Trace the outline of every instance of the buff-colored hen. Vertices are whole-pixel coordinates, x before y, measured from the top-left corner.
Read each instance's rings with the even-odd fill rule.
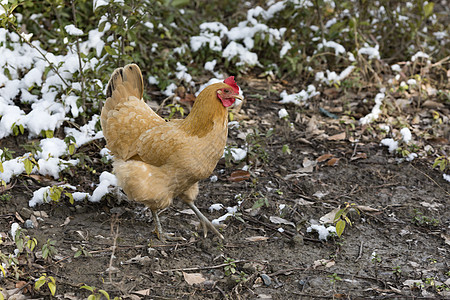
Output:
[[[185,119],[166,121],[156,114],[143,100],[143,78],[138,65],[130,64],[113,72],[107,88],[107,99],[101,113],[101,123],[107,146],[114,155],[114,171],[118,179],[119,184],[130,199],[143,203],[151,209],[155,221],[157,237],[163,240],[170,237],[163,233],[157,211],[169,206],[175,197],[179,197],[196,213],[203,227],[205,237],[208,228],[223,239],[223,237],[205,216],[194,206],[194,201],[198,194],[198,181],[206,178],[210,175],[223,154],[227,136],[227,107],[233,104],[236,98],[242,99],[233,77],[228,78],[222,83],[213,84],[205,88],[198,96],[190,113]]]

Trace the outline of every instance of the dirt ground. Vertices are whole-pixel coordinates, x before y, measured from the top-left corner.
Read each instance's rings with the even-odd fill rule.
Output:
[[[39,250],[48,239],[56,241],[57,254],[47,261],[37,252],[20,258],[20,278],[0,278],[0,285],[26,297],[46,299],[86,299],[92,292],[80,288],[83,284],[105,290],[112,297],[119,296],[125,299],[420,299],[450,298],[450,247],[449,183],[444,180],[440,171],[432,168],[432,160],[424,158],[402,163],[379,144],[379,138],[365,132],[359,127],[354,131],[350,127],[320,113],[318,108],[332,103],[319,99],[307,108],[287,106],[289,121],[278,118],[278,110],[285,106],[278,104],[276,94],[267,94],[264,83],[245,86],[247,101],[237,117],[240,122],[240,128],[230,129],[229,145],[243,146],[242,133],[258,131],[249,140],[251,147],[246,161],[238,163],[222,159],[214,172],[218,179],[201,181],[197,205],[210,220],[226,214],[225,210],[209,212],[208,208],[217,202],[229,208],[240,204],[237,214],[223,221],[224,243],[211,233],[204,239],[195,215],[189,214],[185,205],[179,201],[160,214],[163,229],[187,240],[163,243],[156,239],[151,214],[143,205],[127,201],[114,192],[105,197],[100,203],[79,202],[72,205],[66,200],[33,208],[27,207],[33,191],[52,182],[41,182],[22,176],[16,179],[14,187],[8,191],[12,198],[0,202],[0,232],[6,235],[15,221],[21,224],[39,211],[46,212],[37,219],[38,227],[27,230],[27,234],[37,239]],[[104,145],[104,141],[96,141],[77,150],[88,154],[92,161],[91,165],[96,172],[78,168],[64,174],[68,183],[80,189],[91,193],[101,171],[111,171],[111,165],[102,163],[98,152]],[[317,231],[307,232],[307,228],[338,207],[344,208],[346,203],[357,205],[359,213],[350,210],[348,216],[353,226],[347,225],[342,236],[319,240]],[[56,279],[56,296],[52,297],[45,284],[39,291],[33,290],[34,280],[44,273]],[[250,163],[251,179],[238,182],[231,173]],[[2,139],[2,147],[13,149],[24,142],[18,138]],[[6,238],[2,249],[13,249],[12,243]],[[332,139],[328,137],[346,131],[346,137]],[[74,258],[74,253],[81,250],[82,255]],[[361,132],[356,143],[354,133]],[[280,217],[285,224],[276,224]],[[266,136],[271,127],[274,134]],[[255,202],[262,206],[253,209]]]

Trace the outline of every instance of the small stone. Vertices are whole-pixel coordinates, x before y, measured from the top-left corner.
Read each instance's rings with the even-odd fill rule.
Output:
[[[298,234],[296,234],[296,235],[292,237],[292,241],[294,242],[295,246],[303,246],[304,244],[304,240],[302,235]]]
[[[261,274],[260,276],[266,286],[270,286],[270,285],[272,282],[271,278],[266,274]]]
[[[20,210],[20,214],[23,218],[27,219],[31,218],[29,217],[34,213],[31,210],[25,207],[24,207]]]
[[[35,227],[33,223],[30,219],[27,219],[24,224],[24,228],[29,229],[33,229]]]

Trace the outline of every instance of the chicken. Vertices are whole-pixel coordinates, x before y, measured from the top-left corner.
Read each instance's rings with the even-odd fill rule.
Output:
[[[114,71],[108,84],[106,93],[107,99],[101,111],[101,124],[108,148],[114,156],[113,167],[119,184],[129,198],[142,203],[151,209],[155,225],[155,232],[160,240],[173,238],[163,232],[158,215],[158,211],[168,207],[177,196],[193,210],[199,219],[206,237],[209,228],[223,240],[223,236],[193,203],[199,192],[198,182],[211,174],[222,155],[226,144],[228,119],[227,107],[231,106],[236,99],[243,99],[239,94],[239,88],[231,76],[222,83],[210,84],[198,96],[189,115],[184,119],[171,120],[167,122],[155,113],[143,100],[143,79],[139,67],[133,63]]]

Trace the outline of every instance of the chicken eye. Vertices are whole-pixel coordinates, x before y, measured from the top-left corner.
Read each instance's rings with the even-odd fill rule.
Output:
[[[223,90],[226,92],[224,93],[230,93],[230,90],[228,89]]]

